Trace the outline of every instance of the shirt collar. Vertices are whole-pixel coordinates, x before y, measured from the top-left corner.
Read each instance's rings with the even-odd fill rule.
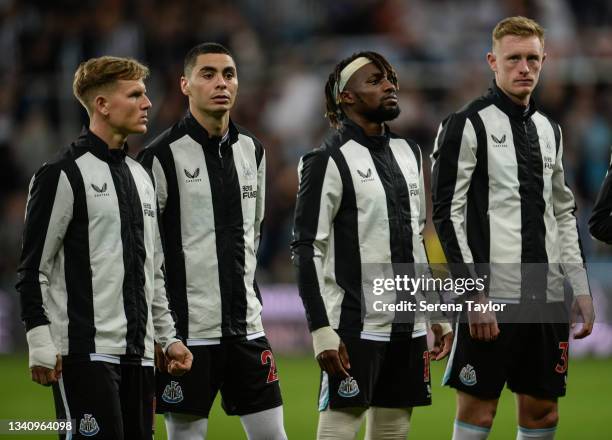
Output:
[[[369,136],[366,134],[362,127],[347,117],[344,117],[340,131],[347,134],[364,146],[368,148],[377,149],[383,148],[389,144],[390,132],[389,127],[384,123],[384,131],[383,135]]]
[[[237,141],[239,133],[237,128],[230,117],[230,119],[227,133],[222,136],[210,136],[206,129],[200,124],[190,111],[188,111],[184,119],[188,133],[199,143],[203,145],[210,145],[216,147],[221,143],[225,144],[229,140],[230,145]]]
[[[92,153],[95,156],[101,160],[106,161],[116,162],[125,160],[127,153],[128,146],[126,141],[122,148],[116,149],[110,149],[105,141],[92,132],[88,127],[83,127],[82,131],[74,144],[75,148],[81,148],[86,149]]]
[[[494,79],[489,89],[489,95],[492,96],[496,104],[500,109],[513,118],[524,120],[529,119],[537,109],[535,102],[532,96],[527,107],[517,104],[513,101],[499,88]]]

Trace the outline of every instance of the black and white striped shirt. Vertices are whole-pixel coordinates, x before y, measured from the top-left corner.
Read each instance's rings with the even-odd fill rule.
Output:
[[[176,313],[178,333],[191,345],[219,343],[220,339],[241,338],[252,339],[264,335],[261,319],[261,299],[255,280],[256,258],[264,212],[265,188],[265,155],[261,143],[244,129],[230,122],[228,134],[223,139],[211,137],[192,115],[188,115],[161,135],[141,154],[141,162],[153,172],[156,181],[166,265],[165,265],[171,309]]]
[[[489,285],[490,296],[507,302],[528,301],[558,301],[563,299],[563,273],[568,279],[575,294],[589,294],[589,289],[575,216],[576,207],[572,193],[565,181],[562,161],[563,143],[560,126],[536,109],[533,99],[527,109],[514,103],[493,83],[488,93],[442,121],[434,146],[432,180],[433,219],[448,262],[453,264],[472,263],[490,263],[499,269],[490,274]],[[525,273],[533,272],[528,283]]]
[[[168,308],[162,270],[163,256],[156,218],[156,201],[152,178],[140,164],[127,156],[123,150],[109,150],[106,144],[86,128],[77,140],[57,160],[45,164],[34,176],[30,185],[26,213],[21,262],[18,272],[17,288],[20,293],[23,319],[27,330],[50,323],[51,336],[62,355],[98,355],[105,360],[118,362],[118,356],[153,359],[153,336],[163,342],[175,337],[174,322]]]
[[[296,205],[292,254],[298,273],[298,285],[311,331],[329,325],[340,333],[375,340],[420,336],[426,333],[424,322],[414,324],[397,322],[392,314],[383,318],[375,313],[362,315],[363,286],[373,283],[364,272],[362,264],[427,263],[422,233],[426,217],[426,202],[423,184],[421,149],[414,142],[400,138],[386,130],[386,136],[367,137],[360,126],[345,118],[342,128],[329,134],[321,147],[307,154],[301,159],[298,170],[300,182]]]

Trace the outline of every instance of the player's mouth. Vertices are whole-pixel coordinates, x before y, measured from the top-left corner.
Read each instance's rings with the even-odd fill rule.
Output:
[[[227,95],[216,95],[212,97],[213,102],[214,102],[218,104],[228,104],[230,101],[230,97]]]
[[[141,116],[140,121],[146,124],[147,122],[148,124],[148,119],[147,115],[143,115],[145,116]]]
[[[520,86],[529,86],[533,85],[533,80],[531,79],[521,79],[513,81],[516,82],[514,83]]]
[[[393,94],[392,94],[384,97],[383,97],[382,101],[387,104],[396,105],[397,105],[398,101],[397,95]]]

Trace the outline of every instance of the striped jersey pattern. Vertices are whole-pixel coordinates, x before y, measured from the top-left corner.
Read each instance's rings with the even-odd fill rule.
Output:
[[[425,333],[424,322],[413,325],[390,314],[384,318],[369,309],[362,314],[363,286],[373,284],[363,269],[368,264],[427,263],[422,233],[426,216],[426,206],[421,155],[418,145],[386,131],[386,136],[368,137],[359,126],[346,118],[340,130],[330,133],[321,147],[305,155],[300,161],[298,169],[300,182],[295,212],[294,233],[292,245],[292,257],[298,273],[298,285],[311,331],[329,325],[340,333],[375,340],[419,336]]]
[[[230,122],[229,131],[224,138],[211,137],[192,115],[188,115],[164,132],[141,153],[140,160],[146,167],[151,169],[156,181],[170,305],[176,314],[178,334],[190,345],[219,343],[223,339],[252,339],[263,335],[261,316],[262,302],[255,279],[256,257],[264,214],[265,186],[265,155],[261,143],[246,130]]]
[[[157,222],[155,191],[152,178],[143,167],[120,150],[110,150],[100,138],[85,129],[79,138],[56,160],[45,164],[31,179],[27,204],[21,261],[18,271],[17,289],[20,293],[22,316],[27,331],[37,326],[49,324],[54,342],[63,355],[87,355],[94,354],[153,359],[153,335],[162,342],[175,337],[174,321],[168,308],[162,270],[163,256]]]
[[[488,275],[490,297],[509,302],[530,301],[543,302],[563,300],[563,280],[566,275],[576,295],[590,292],[588,284],[575,213],[576,207],[572,193],[565,181],[563,165],[563,140],[560,126],[537,109],[533,99],[527,108],[514,104],[494,83],[487,94],[475,100],[443,121],[437,135],[432,156],[432,180],[433,220],[448,262],[454,265],[490,263],[479,275]]]

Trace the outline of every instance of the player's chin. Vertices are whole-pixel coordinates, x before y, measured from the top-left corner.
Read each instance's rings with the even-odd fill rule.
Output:
[[[135,125],[132,130],[133,134],[144,134],[146,133],[148,129],[146,123],[140,123],[136,125]]]

